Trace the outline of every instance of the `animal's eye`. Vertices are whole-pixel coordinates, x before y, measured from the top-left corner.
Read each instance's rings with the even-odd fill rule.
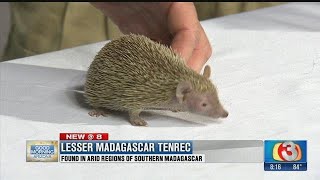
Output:
[[[203,103],[202,106],[205,107],[208,105],[205,103]]]

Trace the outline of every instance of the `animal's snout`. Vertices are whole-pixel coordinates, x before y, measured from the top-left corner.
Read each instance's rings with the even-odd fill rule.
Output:
[[[221,116],[221,117],[225,118],[228,117],[229,112],[228,114],[228,112],[224,110]]]
[[[219,109],[219,110],[209,114],[210,117],[217,118],[224,118],[228,117],[229,113],[225,110],[223,109]]]
[[[229,113],[223,108],[222,107],[218,109],[220,110],[218,112],[220,113],[218,113],[220,118],[224,118],[228,117]]]

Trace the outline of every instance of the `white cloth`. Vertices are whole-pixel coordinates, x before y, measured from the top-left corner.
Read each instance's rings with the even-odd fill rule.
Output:
[[[149,122],[149,127],[145,128],[133,127],[120,115],[112,115],[108,117],[93,118],[87,115],[88,109],[77,105],[72,99],[68,99],[68,92],[74,92],[76,85],[82,81],[84,72],[78,71],[36,67],[31,74],[22,74],[24,68],[35,68],[22,66],[14,72],[0,71],[1,85],[5,85],[16,89],[8,89],[0,94],[0,102],[9,105],[1,108],[0,112],[0,159],[0,179],[128,179],[125,175],[135,179],[264,179],[270,179],[283,178],[317,180],[320,176],[319,170],[320,164],[319,157],[320,147],[319,143],[320,87],[320,33],[277,31],[279,32],[231,30],[214,30],[214,26],[206,25],[205,29],[214,49],[213,57],[207,62],[212,66],[212,79],[218,89],[222,103],[229,112],[229,117],[219,123],[213,123],[194,115],[165,112],[142,115]],[[25,163],[25,152],[26,140],[51,140],[58,139],[59,132],[110,132],[110,139],[118,140],[129,139],[202,139],[206,140],[215,139],[221,140],[226,139],[304,139],[308,140],[308,172],[264,172],[262,164],[219,163],[213,164],[170,164],[152,163],[136,164],[114,163]],[[23,64],[30,64],[67,69],[86,70],[94,56],[106,42],[20,59],[11,62]],[[20,75],[25,81],[18,82]],[[72,81],[63,77],[72,77]],[[7,81],[11,79],[18,81]],[[12,96],[17,94],[21,96]],[[193,123],[198,121],[202,123]]]

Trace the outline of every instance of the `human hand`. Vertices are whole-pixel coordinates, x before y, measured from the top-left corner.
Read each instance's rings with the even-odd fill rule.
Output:
[[[196,10],[193,3],[187,2],[163,2],[141,3],[133,2],[135,3],[121,3],[101,2],[91,3],[99,9],[115,23],[124,34],[130,33],[141,34],[161,43],[171,46],[173,50],[181,55],[189,67],[199,73],[206,62],[210,58],[212,51],[209,41],[198,19]]]

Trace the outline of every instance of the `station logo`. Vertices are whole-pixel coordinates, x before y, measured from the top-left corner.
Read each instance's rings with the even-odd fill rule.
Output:
[[[297,161],[301,160],[302,154],[300,145],[293,143],[295,142],[289,141],[285,141],[287,142],[277,143],[275,144],[273,148],[273,159],[277,161]]]

